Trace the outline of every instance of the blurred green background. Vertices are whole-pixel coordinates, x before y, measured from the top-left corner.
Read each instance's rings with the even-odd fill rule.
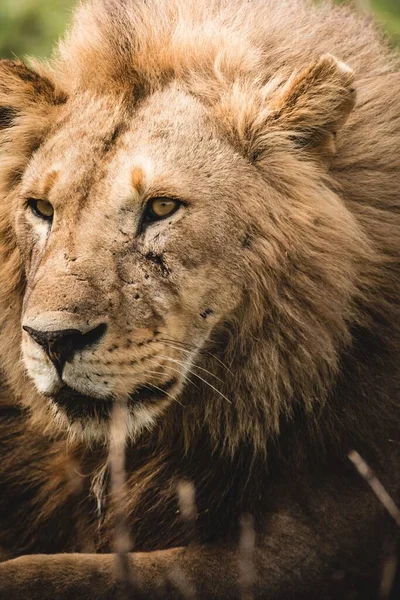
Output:
[[[44,57],[49,55],[52,47],[64,29],[70,17],[71,10],[76,0],[0,0],[0,57],[4,58],[16,56],[21,57],[28,55]],[[360,9],[367,10],[375,13],[378,19],[389,34],[394,45],[400,46],[400,0],[354,0],[355,4],[359,5]]]

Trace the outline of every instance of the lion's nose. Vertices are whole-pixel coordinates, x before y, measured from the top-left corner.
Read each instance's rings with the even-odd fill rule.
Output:
[[[23,329],[29,334],[31,338],[43,348],[48,356],[55,366],[60,376],[64,368],[66,362],[71,360],[76,352],[84,349],[98,342],[103,336],[108,326],[103,323],[88,331],[83,332],[78,329],[70,329],[51,331],[43,331],[34,329],[24,324]]]

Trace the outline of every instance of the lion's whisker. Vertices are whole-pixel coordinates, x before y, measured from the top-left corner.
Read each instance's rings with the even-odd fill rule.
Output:
[[[198,365],[194,364],[192,364],[192,368],[196,368],[205,372],[216,379],[222,383],[223,383],[223,380],[210,371]],[[170,348],[179,350],[188,354],[192,356],[194,354],[189,351],[170,344],[169,345]]]
[[[173,338],[161,337],[157,339],[162,342],[172,342],[176,344],[184,347],[188,349],[197,350],[201,355],[206,355],[215,360],[223,367],[233,375],[233,373],[231,370],[221,359],[211,352],[202,348],[197,348],[197,346],[188,342],[183,342]]]
[[[231,400],[224,395],[224,394],[208,381],[203,378],[198,374],[193,371],[186,365],[180,361],[178,361],[169,357],[164,356],[160,355],[155,355],[155,357],[165,360],[170,360],[175,363],[179,364],[184,368],[188,370],[192,375],[196,377],[207,385],[223,398],[230,404],[232,404]]]
[[[198,387],[187,375],[187,374],[182,373],[182,371],[174,368],[169,365],[162,365],[163,368],[168,369],[177,373],[183,376],[185,382],[189,382],[190,384],[194,386],[198,389]],[[162,375],[163,373],[162,372],[149,370],[147,368],[146,373],[151,374]]]
[[[144,385],[144,387],[150,390],[153,388],[163,393],[174,401],[176,402],[183,407],[185,406],[176,398],[161,388],[154,384],[150,383]]]

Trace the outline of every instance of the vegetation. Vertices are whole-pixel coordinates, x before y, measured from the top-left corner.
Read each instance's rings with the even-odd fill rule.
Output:
[[[375,11],[378,18],[384,25],[387,31],[392,37],[394,43],[400,46],[400,0],[376,0],[374,4]]]
[[[0,0],[0,58],[22,57],[26,55],[41,57],[48,56],[55,42],[63,31],[70,17],[71,9],[76,2],[73,0]]]
[[[70,17],[71,10],[76,0],[0,0],[0,57],[4,58],[21,57],[25,55],[33,55],[39,57],[44,57],[49,55],[52,47],[64,29]],[[361,8],[374,11],[395,44],[400,46],[400,0],[354,0]]]

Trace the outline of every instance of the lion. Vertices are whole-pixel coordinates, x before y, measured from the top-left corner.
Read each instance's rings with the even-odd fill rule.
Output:
[[[372,467],[394,502],[400,501],[398,377],[399,319],[400,63],[370,19],[355,14],[349,7],[317,6],[305,0],[167,0],[85,0],[76,10],[72,27],[49,62],[0,61],[1,196],[0,231],[1,498],[0,503],[0,597],[10,600],[154,598],[372,599],[389,592],[388,570],[395,557],[398,534],[394,521],[347,459],[353,449]]]

